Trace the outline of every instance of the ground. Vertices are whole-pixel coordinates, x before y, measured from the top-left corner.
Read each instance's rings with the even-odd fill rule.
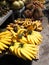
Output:
[[[49,25],[46,19],[44,17],[45,22],[43,22],[44,24],[44,28],[42,32],[41,33],[43,36],[43,40],[41,46],[40,44],[40,49],[39,60],[38,61],[34,61],[33,60],[32,65],[49,65]],[[45,24],[46,24],[46,25],[45,26]]]

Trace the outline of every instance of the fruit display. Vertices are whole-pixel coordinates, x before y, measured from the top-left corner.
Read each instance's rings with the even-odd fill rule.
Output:
[[[43,38],[39,31],[40,30],[41,31],[43,30],[41,30],[42,26],[41,22],[38,20],[34,21],[31,19],[25,18],[27,19],[19,18],[18,19],[13,22],[15,23],[11,23],[7,26],[5,31],[4,32],[0,32],[0,53],[2,53],[5,49],[5,52],[7,48],[12,54],[18,56],[16,57],[21,58],[25,60],[30,60],[30,61],[34,59],[39,59],[38,55],[39,53],[39,46],[41,43]]]
[[[2,0],[4,1],[0,1],[0,17],[4,16],[5,15],[9,12],[10,8],[9,10],[9,6],[6,1]]]
[[[19,19],[15,20],[15,24],[13,26],[17,24],[21,27],[25,28],[26,29],[34,30],[38,31],[42,31],[43,27],[42,26],[42,22],[39,20],[34,21],[33,19],[25,18],[27,19],[17,18]],[[11,26],[13,24],[10,24],[10,28]]]
[[[38,46],[30,44],[24,44],[19,42],[15,42],[14,46],[11,46],[10,49],[13,53],[13,54],[18,55],[16,56],[25,60],[28,59],[30,60],[38,58],[37,57],[38,52],[39,50]],[[15,47],[16,47],[16,48],[15,49]]]
[[[43,30],[43,26],[42,26],[42,20],[40,19],[42,17],[45,15],[43,14],[42,9],[44,9],[44,3],[45,3],[45,0],[2,0],[0,1],[0,16],[3,16],[6,15],[7,12],[11,9],[13,10],[13,14],[14,14],[15,10],[18,15],[20,14],[20,18],[18,18],[16,19],[14,18],[15,16],[13,17],[13,15],[12,16],[14,19],[13,23],[11,23],[6,26],[6,28],[5,28],[6,30],[2,31],[2,32],[0,32],[0,54],[3,54],[4,51],[6,52],[7,51],[8,52],[9,51],[9,53],[10,53],[18,57],[18,58],[21,58],[25,60],[29,60],[32,61],[33,59],[39,59],[39,48],[42,42],[43,37],[42,34],[40,33]],[[20,10],[23,9],[23,7],[25,7],[25,9],[23,10],[23,12],[21,12]],[[16,15],[16,17],[19,17]],[[23,15],[25,16],[23,17]],[[17,11],[18,11],[18,14]],[[22,14],[22,17],[21,14]],[[20,11],[20,13],[19,12]],[[23,18],[22,18],[23,17]]]
[[[1,54],[3,50],[4,51],[5,49],[5,52],[7,48],[8,50],[8,46],[12,45],[11,44],[12,39],[11,41],[12,36],[11,32],[7,30],[5,31],[0,33],[0,48]]]

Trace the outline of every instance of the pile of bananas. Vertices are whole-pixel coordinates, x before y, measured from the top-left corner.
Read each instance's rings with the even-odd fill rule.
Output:
[[[13,22],[15,23],[10,23],[7,27],[8,30],[15,28],[15,27],[20,28],[20,27],[23,28],[33,30],[38,31],[42,31],[43,29],[42,24],[40,20],[32,21],[32,19],[26,18],[27,19],[18,18],[18,19]]]
[[[10,49],[11,50],[13,54],[18,55],[16,56],[25,60],[28,59],[29,60],[36,59],[37,58],[38,50],[39,52],[39,47],[35,45],[29,44],[24,44],[19,42],[15,42],[14,46],[11,46]]]
[[[11,32],[7,30],[1,33],[0,34],[0,53],[2,53],[2,51],[8,49],[8,45],[9,47],[11,45],[12,37]]]
[[[26,25],[26,22],[27,22],[27,24],[29,26],[25,27],[25,25],[23,25],[22,24],[20,25],[20,24],[18,24],[19,21],[18,22],[10,23],[11,24],[6,27],[6,31],[0,33],[0,53],[2,53],[2,51],[4,51],[4,50],[8,49],[11,53],[17,56],[17,57],[22,58],[22,59],[27,60],[28,59],[28,60],[38,59],[38,54],[39,54],[39,46],[41,44],[42,41],[42,35],[40,34],[40,32],[37,31],[37,29],[38,27],[41,27],[41,22],[40,21],[38,22],[37,20],[36,22],[33,21],[31,25],[28,24],[30,23],[29,21],[31,21],[31,19],[29,19],[29,21],[26,21],[26,22],[24,21]],[[35,25],[36,24],[36,26],[34,27],[33,25]],[[36,30],[35,30],[36,27]],[[28,20],[28,19],[27,19]],[[28,22],[29,22],[29,23]],[[23,24],[24,24],[24,23]],[[22,26],[21,25],[22,25]]]
[[[18,57],[24,59],[24,60],[28,59],[29,60],[38,59],[38,57],[39,47],[37,47],[41,44],[42,40],[42,37],[40,33],[36,31],[31,30],[33,31],[28,31],[25,29],[20,29],[16,32],[18,33],[14,32],[13,30],[11,31],[15,33],[13,33],[14,38],[13,36],[13,40],[14,44],[13,46],[9,46],[11,47],[9,48],[12,53]]]

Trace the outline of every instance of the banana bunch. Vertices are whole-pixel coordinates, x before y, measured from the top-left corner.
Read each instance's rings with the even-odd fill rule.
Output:
[[[1,53],[2,51],[7,49],[10,44],[11,46],[12,37],[11,32],[7,30],[5,31],[0,33],[0,49]]]
[[[28,34],[27,37],[28,42],[34,45],[40,45],[42,41],[42,36],[39,32],[35,31],[32,31],[31,34]]]
[[[31,30],[33,31],[29,30],[29,33],[28,30],[24,29],[19,29],[16,34],[12,29],[11,32],[13,34],[13,38],[12,39],[14,43],[15,41],[15,40],[20,42],[23,43],[27,43],[35,45],[40,45],[42,41],[42,36],[39,32],[35,31]]]
[[[19,42],[15,42],[14,45],[15,46],[10,46],[10,51],[18,57],[23,59],[25,60],[29,59],[28,60],[36,59],[38,54],[39,48],[37,45],[28,44],[24,44]]]
[[[33,20],[28,18],[24,19],[18,18],[18,19],[13,22],[15,23],[10,23],[7,27],[8,30],[14,30],[15,32],[20,29],[27,29],[39,31],[41,32],[43,29],[42,24],[40,20],[32,21]]]
[[[23,36],[21,37],[23,38],[18,39],[18,41],[25,44],[26,43],[28,43],[27,38]]]
[[[31,24],[35,27],[34,30],[38,31],[42,31],[43,29],[42,24],[40,20],[39,21],[37,20],[35,21]]]

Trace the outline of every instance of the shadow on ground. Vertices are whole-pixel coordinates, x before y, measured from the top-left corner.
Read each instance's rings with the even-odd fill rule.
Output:
[[[31,65],[32,63],[32,62],[28,60],[26,61],[22,59],[17,58],[16,56],[10,55],[4,55],[4,56],[0,58],[0,65]]]

